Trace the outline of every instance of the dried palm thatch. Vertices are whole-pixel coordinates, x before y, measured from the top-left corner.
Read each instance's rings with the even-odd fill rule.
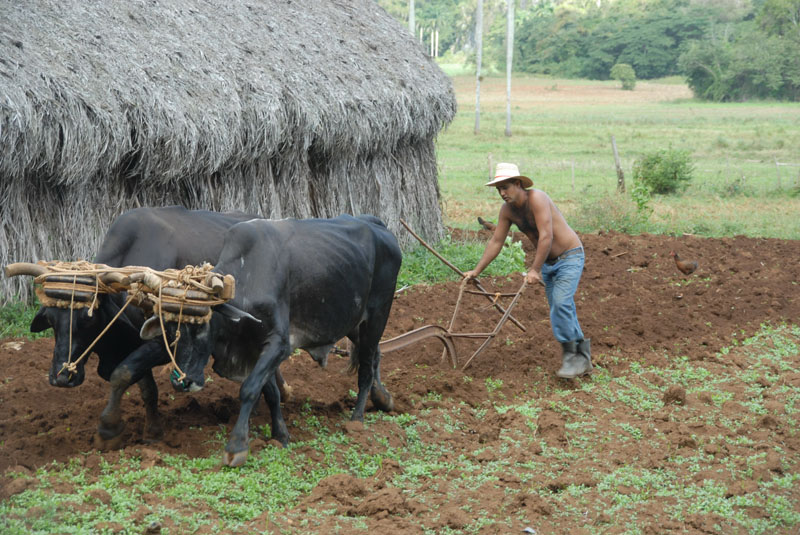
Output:
[[[102,2],[35,0],[23,2],[0,0],[0,262],[91,258],[111,220],[129,207],[174,204],[216,210],[239,210],[271,217],[329,217],[343,213],[380,215],[404,242],[398,219],[404,218],[429,239],[441,236],[442,227],[433,138],[455,115],[455,100],[450,82],[405,30],[371,0],[205,0],[109,0]],[[1,281],[0,301],[29,296],[29,281],[19,278]]]

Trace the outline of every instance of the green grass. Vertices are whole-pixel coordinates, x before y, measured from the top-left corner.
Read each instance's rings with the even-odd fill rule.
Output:
[[[418,246],[404,253],[402,266],[398,278],[398,287],[423,283],[427,284],[451,280],[457,280],[459,276],[428,250],[422,246]],[[453,241],[449,237],[432,246],[441,255],[462,271],[467,271],[473,269],[483,254],[486,243],[479,241]],[[511,273],[525,271],[525,254],[519,241],[514,242],[507,236],[506,245],[492,263],[483,271],[482,276],[505,276]]]
[[[0,307],[0,339],[9,338],[25,337],[33,339],[51,335],[49,330],[42,333],[31,333],[29,330],[30,325],[39,308],[38,301],[32,305],[28,305],[20,301],[10,302]]]
[[[635,92],[616,90],[616,83],[545,79],[519,75],[512,82],[512,137],[505,137],[505,78],[486,77],[481,86],[481,133],[474,134],[475,77],[463,75],[453,77],[459,108],[455,121],[437,137],[437,155],[447,224],[476,228],[475,216],[495,217],[501,201],[494,190],[483,186],[490,172],[489,161],[514,161],[542,189],[548,192],[570,221],[580,220],[576,227],[589,233],[599,227],[584,217],[586,210],[601,212],[593,220],[602,220],[603,206],[612,203],[617,214],[634,209],[615,197],[617,179],[610,139],[614,134],[629,190],[634,159],[652,151],[669,148],[688,150],[696,167],[691,185],[683,195],[657,196],[653,200],[654,213],[645,224],[630,226],[621,230],[663,233],[692,233],[709,236],[743,235],[799,239],[800,229],[796,216],[800,208],[800,104],[767,102],[722,104],[693,101],[687,89],[674,79],[638,83]],[[793,165],[776,167],[776,161]]]

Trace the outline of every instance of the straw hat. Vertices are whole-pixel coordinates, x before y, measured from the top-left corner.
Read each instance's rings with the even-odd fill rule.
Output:
[[[522,188],[528,188],[533,185],[533,181],[527,176],[520,175],[519,170],[517,165],[512,163],[498,163],[496,166],[496,170],[494,178],[489,182],[484,185],[489,186],[494,186],[512,179],[520,180]]]

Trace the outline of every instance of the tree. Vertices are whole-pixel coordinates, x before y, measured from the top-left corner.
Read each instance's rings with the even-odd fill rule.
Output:
[[[507,25],[507,46],[506,63],[507,85],[506,127],[505,134],[508,138],[511,136],[511,84],[512,64],[514,43],[514,14],[515,0],[508,0]]]
[[[760,13],[757,18],[760,28],[770,35],[779,35],[784,36],[800,32],[800,0],[766,0]]]
[[[636,75],[634,70],[630,65],[623,63],[618,63],[613,66],[610,72],[610,77],[621,82],[623,90],[633,90],[636,83]]]
[[[744,21],[734,27],[733,31],[721,35],[714,33],[705,39],[693,42],[680,58],[680,66],[686,72],[688,84],[698,98],[719,101],[738,101],[755,98],[765,98],[795,101],[800,100],[800,35],[791,33],[787,36],[769,35],[760,30],[755,21]]]
[[[483,0],[477,0],[476,24],[475,29],[476,59],[476,96],[475,119],[475,124],[474,133],[477,134],[480,132],[480,86],[482,75],[481,76],[482,56],[483,12]]]

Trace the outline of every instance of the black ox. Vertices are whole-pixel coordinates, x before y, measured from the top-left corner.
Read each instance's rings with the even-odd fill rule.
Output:
[[[139,208],[123,213],[110,225],[94,262],[116,267],[131,265],[147,266],[157,270],[182,267],[216,261],[222,248],[224,234],[231,226],[256,216],[240,213],[220,213],[202,210],[192,211],[179,206],[157,208]],[[95,443],[99,448],[112,448],[119,445],[124,427],[120,404],[123,395],[130,385],[138,383],[146,410],[144,437],[148,439],[161,439],[163,432],[157,408],[158,392],[151,368],[170,362],[162,342],[141,340],[139,333],[145,319],[141,310],[130,305],[92,349],[99,356],[97,372],[104,379],[110,382],[111,390],[108,403],[100,417]],[[125,294],[100,294],[98,308],[90,317],[85,308],[76,310],[42,306],[29,328],[36,333],[52,327],[54,334],[55,344],[49,377],[50,384],[59,387],[74,387],[83,383],[85,358],[78,363],[74,373],[68,372],[64,365],[71,359],[76,360],[109,323],[124,303]]]
[[[371,216],[341,216],[333,219],[285,220],[275,221],[253,220],[236,225],[227,232],[215,272],[234,275],[236,282],[236,297],[229,303],[217,308],[208,324],[183,326],[175,360],[187,377],[179,382],[173,378],[173,385],[182,390],[197,390],[205,384],[203,370],[210,356],[214,354],[214,371],[224,377],[242,382],[240,393],[241,408],[223,457],[225,465],[238,466],[245,462],[248,452],[249,416],[262,390],[270,410],[272,437],[286,445],[290,437],[279,406],[280,394],[274,386],[274,376],[280,364],[297,348],[305,349],[322,365],[334,344],[345,336],[351,341],[350,367],[358,372],[358,395],[351,418],[362,422],[368,391],[376,408],[389,411],[393,406],[392,398],[380,382],[378,345],[389,316],[401,261],[401,252],[395,237],[378,218]],[[143,338],[162,338],[158,317],[146,322],[142,329]],[[167,335],[174,336],[175,324],[170,322]]]

